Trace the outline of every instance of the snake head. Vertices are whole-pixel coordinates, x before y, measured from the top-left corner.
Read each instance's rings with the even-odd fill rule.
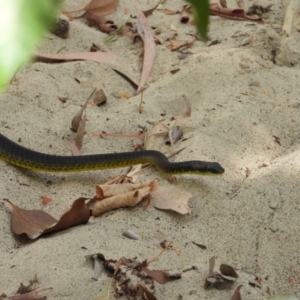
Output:
[[[224,173],[225,171],[224,169],[219,163],[215,162],[209,162],[195,161],[193,167],[195,171],[195,173],[206,175],[220,175]]]

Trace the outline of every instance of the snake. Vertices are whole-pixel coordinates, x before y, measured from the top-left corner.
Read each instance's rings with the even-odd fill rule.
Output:
[[[16,166],[27,169],[48,172],[72,172],[107,169],[123,167],[147,163],[154,165],[157,169],[167,174],[187,174],[185,173],[204,175],[221,175],[224,171],[223,167],[218,162],[209,162],[197,160],[192,161],[170,162],[164,154],[155,150],[146,150],[130,152],[97,154],[77,156],[60,156],[42,153],[29,149],[17,144],[0,133],[0,158],[5,161]]]

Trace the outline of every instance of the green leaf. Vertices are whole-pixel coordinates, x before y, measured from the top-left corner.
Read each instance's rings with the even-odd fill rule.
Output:
[[[62,0],[0,0],[0,5],[1,9],[0,14],[0,26],[1,30],[0,39],[0,93],[4,87],[11,79],[20,67],[28,61],[34,50],[38,42],[42,37],[46,29],[53,23],[55,15]]]
[[[192,6],[194,11],[194,15],[196,23],[197,29],[201,37],[206,41],[207,40],[207,36],[209,17],[209,0],[187,0]]]

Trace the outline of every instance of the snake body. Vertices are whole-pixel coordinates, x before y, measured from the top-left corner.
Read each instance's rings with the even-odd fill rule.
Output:
[[[0,133],[0,158],[5,161],[17,166],[27,169],[51,172],[72,172],[105,169],[129,166],[141,163],[149,163],[154,165],[161,171],[168,174],[179,174],[190,173],[204,175],[216,175],[224,173],[223,167],[217,162],[194,161],[174,162],[170,162],[165,155],[158,151],[148,150],[133,152],[114,153],[78,156],[59,156],[41,153],[24,147],[12,141]]]

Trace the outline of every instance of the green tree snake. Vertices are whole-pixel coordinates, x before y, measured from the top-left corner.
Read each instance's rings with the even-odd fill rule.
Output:
[[[148,150],[133,152],[114,153],[76,156],[59,156],[41,153],[24,147],[12,141],[0,133],[0,158],[5,161],[17,166],[27,169],[51,172],[70,172],[105,169],[129,166],[141,163],[149,163],[155,165],[157,169],[168,174],[182,174],[187,173],[203,175],[216,175],[224,173],[223,167],[217,162],[194,161],[170,162],[165,155],[158,151]]]

